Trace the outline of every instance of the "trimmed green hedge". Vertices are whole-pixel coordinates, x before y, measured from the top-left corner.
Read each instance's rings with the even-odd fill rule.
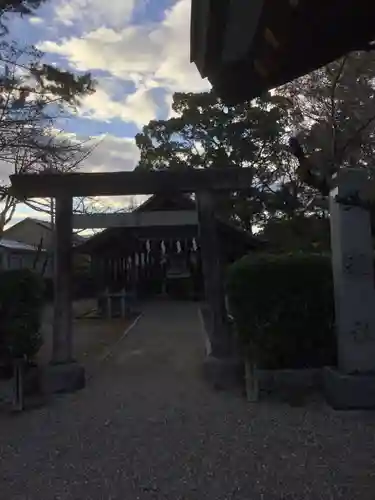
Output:
[[[31,271],[25,269],[21,270],[7,271],[0,273],[0,360],[2,365],[6,365],[12,362],[12,359],[21,358],[31,361],[39,350],[42,344],[42,337],[40,331],[42,310],[44,302],[44,286],[43,279],[37,274]]]
[[[329,256],[309,254],[295,254],[291,255],[266,255],[246,256],[232,265],[229,270],[227,288],[229,303],[243,347],[255,356],[260,367],[271,369],[283,369],[312,368],[336,364],[336,343],[334,331],[334,302],[331,260]]]

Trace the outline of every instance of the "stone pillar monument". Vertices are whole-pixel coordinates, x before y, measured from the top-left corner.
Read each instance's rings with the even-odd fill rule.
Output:
[[[338,351],[338,369],[326,368],[324,380],[327,398],[335,408],[368,408],[375,407],[375,302],[374,279],[374,251],[371,230],[370,212],[364,208],[343,202],[353,195],[363,200],[369,184],[368,175],[364,169],[341,169],[334,179],[335,185],[331,190],[329,207],[330,213],[332,263],[334,283],[336,328]]]

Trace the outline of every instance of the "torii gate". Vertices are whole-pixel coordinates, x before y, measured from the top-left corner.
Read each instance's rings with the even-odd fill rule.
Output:
[[[214,169],[187,169],[183,171],[83,173],[66,173],[19,174],[11,176],[12,194],[20,200],[30,198],[55,198],[56,202],[55,239],[55,259],[53,343],[52,356],[47,379],[48,385],[47,391],[60,392],[72,391],[83,387],[85,382],[84,369],[74,361],[72,334],[72,232],[74,225],[90,227],[87,216],[73,216],[73,197],[110,196],[160,193],[169,191],[190,192],[196,194],[200,241],[206,296],[212,321],[210,330],[212,350],[210,355],[221,379],[225,370],[233,370],[233,363],[229,362],[233,356],[233,339],[230,333],[226,314],[223,271],[221,263],[221,256],[215,222],[215,193],[245,190],[251,185],[253,174],[251,169],[237,168]],[[95,227],[106,227],[108,223],[118,225],[111,215],[94,216]],[[134,214],[118,214],[121,224],[129,225],[134,223]],[[228,373],[228,377],[232,377],[234,373]]]

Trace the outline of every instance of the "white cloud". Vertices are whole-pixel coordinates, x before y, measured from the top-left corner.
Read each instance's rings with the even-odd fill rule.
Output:
[[[144,26],[129,26],[117,32],[111,28],[102,27],[88,33],[82,37],[73,37],[69,39],[63,39],[59,42],[47,41],[38,45],[42,50],[65,56],[73,67],[81,71],[96,70],[104,70],[116,77],[126,79],[132,76],[143,79],[147,78],[156,72],[161,63],[160,56],[159,44],[151,41],[149,30]]]
[[[97,91],[83,101],[82,106],[79,110],[80,114],[86,117],[94,118],[97,120],[108,121],[115,118],[118,118],[124,121],[134,122],[140,127],[147,123],[155,117],[157,112],[157,105],[155,102],[150,89],[144,88],[140,88],[122,101],[117,101],[111,97],[109,92],[104,89],[99,87]]]
[[[195,66],[189,63],[190,47],[190,0],[178,0],[172,8],[166,12],[164,20],[158,24],[149,22],[138,25],[127,24],[124,16],[121,27],[105,22],[100,26],[93,23],[94,27],[78,36],[42,42],[39,46],[44,51],[64,56],[73,68],[83,71],[106,71],[109,76],[125,81],[132,80],[137,88],[131,96],[125,94],[122,98],[114,97],[108,89],[100,85],[96,94],[87,98],[84,104],[84,111],[94,118],[100,120],[109,120],[113,118],[120,118],[125,121],[134,121],[138,126],[146,123],[156,116],[157,106],[150,89],[159,87],[167,90],[166,101],[170,102],[170,96],[176,91],[197,92],[209,89],[208,81],[202,80]],[[112,16],[118,11],[117,1],[112,7],[112,3],[104,4],[108,10],[107,17]],[[74,0],[74,6],[84,5],[87,0]],[[81,16],[82,12],[75,15]],[[89,0],[93,2],[100,0]]]
[[[121,171],[132,171],[136,166],[139,159],[139,151],[135,143],[135,140],[131,138],[122,138],[109,135],[104,135],[104,136],[93,138],[97,143],[97,145],[89,157],[81,164],[81,170],[87,172]]]
[[[56,2],[54,8],[55,20],[65,25],[82,24],[85,26],[100,26],[104,24],[115,27],[120,26],[129,21],[135,6],[136,0],[111,0],[110,3],[100,0],[68,0],[64,0]]]
[[[14,167],[11,163],[5,162],[1,160],[0,163],[0,185],[9,182],[9,176],[13,174],[14,172]]]

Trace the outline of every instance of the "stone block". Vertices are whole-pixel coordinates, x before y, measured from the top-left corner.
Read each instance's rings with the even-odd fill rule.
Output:
[[[258,373],[260,389],[265,392],[271,392],[286,388],[311,390],[320,389],[322,384],[322,369],[318,368],[317,369],[309,368],[307,369],[274,369],[276,370],[259,369]]]
[[[341,372],[335,368],[328,367],[324,369],[323,380],[324,390],[327,401],[333,408],[338,410],[365,409],[375,409],[375,373],[365,374],[361,373],[355,374],[349,374]]]
[[[239,357],[234,356],[220,357],[216,356],[212,346],[213,328],[213,323],[211,309],[206,305],[202,305],[200,311],[201,323],[205,346],[205,359],[203,365],[203,370],[204,378],[208,381],[210,385],[219,390],[224,390],[243,389],[245,373],[244,364]]]
[[[330,192],[330,213],[332,264],[335,298],[335,314],[338,348],[338,366],[341,371],[347,373],[361,373],[366,377],[367,373],[375,372],[375,315],[373,306],[375,299],[374,284],[373,243],[370,212],[361,207],[339,202],[349,197],[362,192],[367,189],[369,183],[368,174],[364,169],[340,169],[336,176],[336,186]]]
[[[44,368],[42,374],[42,390],[44,394],[61,393],[67,393],[74,392],[81,389],[85,386],[85,372],[84,367],[72,361],[71,363],[51,364]]]

